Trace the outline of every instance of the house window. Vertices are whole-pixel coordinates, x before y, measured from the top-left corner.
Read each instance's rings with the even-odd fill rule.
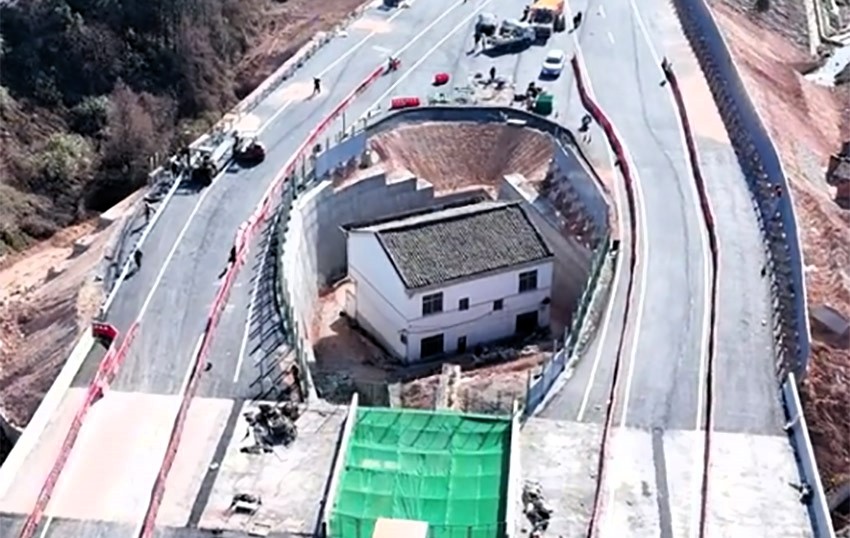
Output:
[[[420,358],[425,359],[441,355],[444,351],[444,336],[442,333],[437,335],[432,336],[421,339],[420,344]]]
[[[422,316],[427,316],[443,312],[443,295],[442,292],[423,296],[422,301]]]
[[[502,299],[498,299],[493,302],[493,310],[495,311],[499,311],[503,309],[503,301]]]
[[[537,289],[537,273],[536,269],[531,271],[523,272],[519,274],[519,292],[522,293],[527,291],[531,291]]]
[[[458,304],[458,308],[460,311],[464,311],[469,309],[469,299],[467,298],[463,298],[461,299],[460,299]]]

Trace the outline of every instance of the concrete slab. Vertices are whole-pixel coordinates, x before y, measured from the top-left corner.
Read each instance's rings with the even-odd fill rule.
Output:
[[[239,416],[234,433],[209,496],[209,500],[199,522],[201,528],[248,532],[256,525],[268,524],[279,532],[311,534],[315,527],[346,411],[345,407],[317,404],[306,410],[297,422],[298,437],[292,445],[275,449],[272,453],[257,455],[240,453],[248,428],[243,413]],[[235,493],[249,493],[261,496],[263,506],[252,516],[235,514],[228,510]]]
[[[28,513],[33,507],[40,490],[56,459],[71,423],[85,398],[87,390],[81,389],[69,389],[66,393],[38,440],[26,456],[6,490],[0,494],[0,511],[8,513]]]
[[[813,536],[805,507],[798,499],[798,493],[792,486],[800,481],[790,445],[785,437],[714,433],[712,439],[712,460],[709,489],[708,536],[714,538],[729,536],[762,536],[774,538],[800,538]]]
[[[146,508],[153,479],[158,470],[179,403],[176,396],[159,396],[111,391],[92,408],[57,486],[46,514],[53,517],[120,522],[134,524],[139,522]]]
[[[671,512],[671,524],[673,536],[695,536],[698,528],[701,502],[701,491],[703,446],[704,432],[672,430],[665,432],[664,439],[665,456],[667,468],[668,491],[672,492],[671,501],[675,507]]]
[[[648,431],[625,428],[616,428],[610,437],[605,482],[602,492],[602,512],[598,524],[601,536],[662,536],[658,502],[658,486],[655,472],[652,434]]]
[[[602,429],[600,425],[532,418],[523,427],[521,435],[521,470],[523,482],[534,481],[540,483],[544,497],[554,511],[546,536],[584,536],[592,508],[596,479],[595,470]],[[531,527],[523,512],[520,499],[517,515],[517,537],[528,537]]]
[[[194,398],[190,406],[181,440],[174,463],[166,483],[166,488],[157,518],[157,526],[184,526],[188,524],[194,501],[198,496],[205,476],[214,456],[218,444],[224,432],[233,402],[225,399]]]

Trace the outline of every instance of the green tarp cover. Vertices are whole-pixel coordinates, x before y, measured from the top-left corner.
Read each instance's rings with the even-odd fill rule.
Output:
[[[511,423],[507,418],[405,409],[359,408],[346,454],[331,521],[331,538],[370,538],[377,518],[384,517],[427,521],[431,527],[429,538],[499,538],[503,535],[509,459]]]

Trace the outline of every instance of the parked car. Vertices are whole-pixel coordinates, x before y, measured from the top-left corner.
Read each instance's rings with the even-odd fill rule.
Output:
[[[565,65],[566,57],[564,51],[558,49],[554,49],[549,51],[543,62],[541,73],[541,77],[555,78],[559,77]]]

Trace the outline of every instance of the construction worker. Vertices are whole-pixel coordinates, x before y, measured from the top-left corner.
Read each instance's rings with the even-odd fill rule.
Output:
[[[522,19],[521,17],[521,22],[525,22],[528,19],[530,11],[530,6],[526,5],[523,10]]]
[[[491,83],[495,81],[496,75],[496,70],[495,66],[491,66],[490,70],[489,71],[490,81]]]
[[[591,123],[592,119],[590,115],[589,114],[585,114],[582,118],[581,123],[581,125],[579,129],[580,132],[586,132],[588,129]]]
[[[316,95],[321,93],[321,81],[319,77],[314,77],[313,80],[313,95]]]
[[[140,249],[136,249],[133,253],[133,257],[135,265],[136,265],[137,269],[141,269],[142,259],[143,255],[141,250]]]
[[[582,12],[580,11],[579,10],[573,18],[573,30],[577,30],[580,25],[582,20]]]
[[[146,199],[142,202],[144,202],[144,212],[146,224],[149,223],[151,217],[153,213],[153,209],[152,205],[149,200]]]

